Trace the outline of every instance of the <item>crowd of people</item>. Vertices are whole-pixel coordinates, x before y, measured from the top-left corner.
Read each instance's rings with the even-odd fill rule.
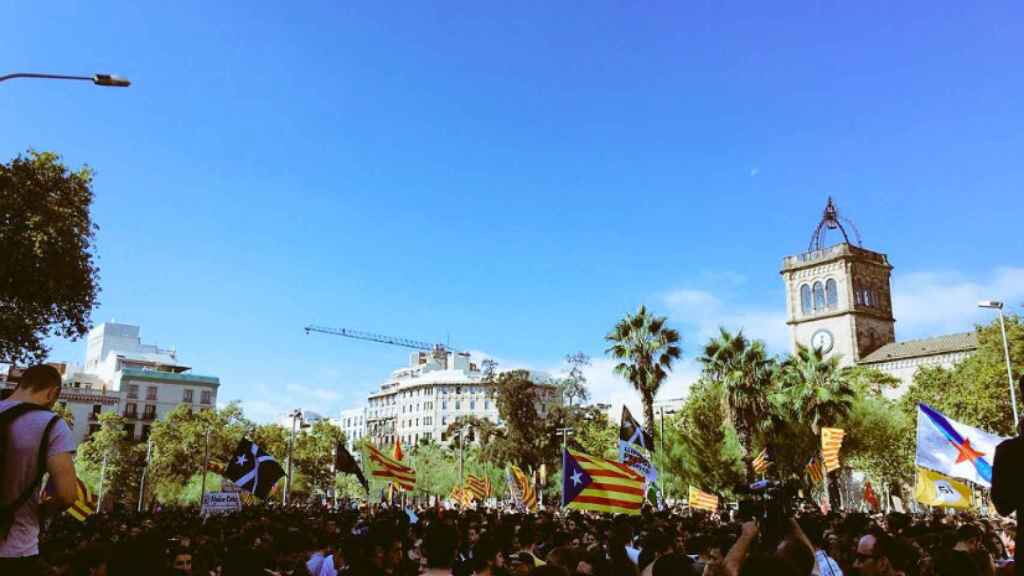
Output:
[[[229,515],[202,517],[193,509],[165,509],[154,514],[106,513],[92,516],[83,524],[64,515],[47,527],[40,544],[40,558],[51,574],[79,576],[161,575],[370,575],[409,576],[420,575],[609,576],[720,575],[839,576],[844,574],[928,576],[1013,574],[1013,522],[1005,520],[962,515],[802,513],[775,521],[732,520],[702,513],[648,510],[638,516],[618,516],[563,511],[530,513],[491,509],[457,511],[434,508],[416,510],[380,507],[335,511],[312,508],[252,508]]]

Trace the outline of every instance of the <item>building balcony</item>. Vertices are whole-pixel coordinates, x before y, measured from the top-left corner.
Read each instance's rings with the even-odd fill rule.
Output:
[[[141,421],[142,420],[147,421],[151,421],[157,418],[155,412],[147,412],[142,415]]]
[[[126,367],[122,369],[122,379],[140,380],[175,383],[200,384],[219,386],[219,378],[212,376],[208,376],[186,373],[178,373],[130,367]]]
[[[138,417],[138,413],[136,412],[128,412],[126,411],[123,415],[124,418],[131,419],[137,419]]]

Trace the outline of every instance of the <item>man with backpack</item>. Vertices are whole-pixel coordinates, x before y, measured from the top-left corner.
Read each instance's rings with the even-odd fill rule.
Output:
[[[71,432],[66,423],[50,410],[61,393],[61,376],[53,366],[37,365],[25,370],[18,386],[9,398],[0,402],[0,574],[40,574],[42,570],[38,557],[38,547],[41,518],[58,513],[71,506],[75,502],[77,482],[72,456],[75,447]],[[40,495],[44,473],[49,473],[52,494],[41,500]]]

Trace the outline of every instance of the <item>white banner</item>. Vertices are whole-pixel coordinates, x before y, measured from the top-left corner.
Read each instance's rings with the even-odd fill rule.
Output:
[[[201,511],[202,515],[209,515],[224,514],[232,512],[240,511],[242,506],[240,496],[238,492],[211,492],[206,494]]]

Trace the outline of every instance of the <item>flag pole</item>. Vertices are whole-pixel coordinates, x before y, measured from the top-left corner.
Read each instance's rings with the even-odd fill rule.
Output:
[[[99,492],[97,502],[97,511],[101,511],[104,493],[105,473],[107,462],[108,457],[108,453],[104,453],[104,455],[101,466],[101,476],[99,486]]]
[[[205,432],[204,451],[204,460],[202,472],[202,483],[200,505],[201,508],[205,501],[206,488],[207,472],[209,464],[209,437],[210,431],[208,427]]]
[[[151,455],[152,445],[152,439],[150,438],[147,443],[147,450],[145,463],[142,472],[140,482],[140,488],[138,506],[138,511],[140,514],[143,510],[143,506],[145,490],[145,482]]]

